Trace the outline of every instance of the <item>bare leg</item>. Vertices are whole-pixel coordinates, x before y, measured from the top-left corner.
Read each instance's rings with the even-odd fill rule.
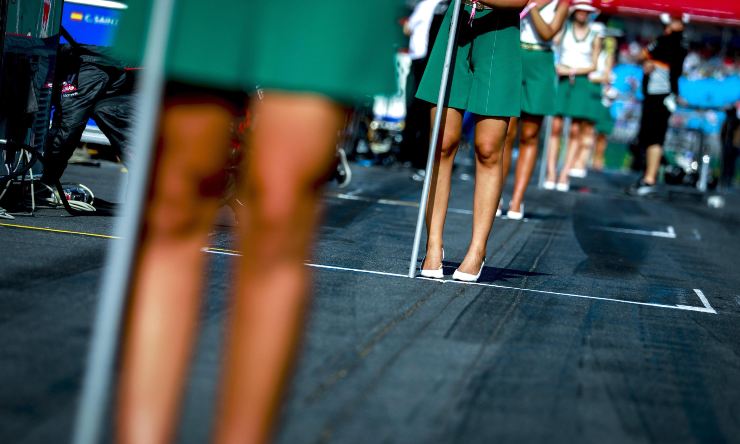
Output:
[[[449,199],[454,158],[458,149],[461,135],[463,115],[461,111],[451,108],[444,108],[443,123],[440,135],[440,144],[435,153],[435,160],[426,215],[427,236],[426,259],[422,265],[422,269],[437,269],[442,263],[443,233]],[[431,113],[432,123],[434,120],[437,107],[433,107]]]
[[[504,144],[503,173],[503,186],[505,184],[509,174],[512,161],[513,147],[517,136],[520,119],[513,116],[510,120]]]
[[[216,443],[262,443],[268,440],[301,331],[309,288],[309,273],[304,263],[309,255],[312,238],[317,222],[322,179],[333,163],[337,135],[344,121],[344,111],[332,102],[318,96],[269,92],[264,101],[255,104],[255,125],[248,154],[244,194],[247,209],[241,229],[240,243],[244,254],[237,266],[237,291],[232,304],[228,328],[224,376],[221,390],[216,438]]]
[[[579,148],[581,144],[581,125],[583,122],[579,120],[573,119],[570,128],[568,145],[566,155],[566,159],[565,164],[558,177],[558,183],[565,184],[569,182],[568,177],[568,173],[573,166],[574,163],[579,152]]]
[[[123,359],[118,414],[118,443],[150,444],[170,442],[176,422],[183,384],[195,334],[203,280],[205,260],[200,248],[205,245],[219,202],[223,172],[229,145],[229,127],[234,117],[226,107],[205,103],[181,104],[166,107],[160,127],[159,159],[151,195],[146,212],[145,227],[135,279],[132,285],[133,292],[125,341],[122,352]]]
[[[589,122],[583,122],[581,130],[581,142],[579,148],[579,152],[576,158],[576,162],[573,168],[585,170],[587,167],[593,150],[595,139],[594,135],[595,135],[594,125]]]
[[[465,257],[459,268],[461,272],[476,275],[486,254],[487,243],[492,228],[496,209],[501,196],[503,171],[503,146],[506,135],[509,118],[479,117],[476,127],[475,145],[476,149],[476,176],[474,197],[473,222],[471,242]]]
[[[511,202],[509,209],[517,212],[521,211],[521,206],[537,160],[539,134],[543,119],[542,116],[537,116],[525,115],[522,119],[522,128],[519,147],[519,157],[517,163],[514,189]]]
[[[554,116],[552,122],[550,140],[548,141],[547,160],[547,181],[555,182],[557,177],[557,166],[560,154],[560,148],[563,125],[563,117],[559,116]]]
[[[658,172],[662,158],[663,152],[662,147],[656,144],[650,146],[647,148],[646,169],[645,173],[644,178],[645,183],[652,185],[657,182],[657,178]]]
[[[604,167],[605,161],[605,152],[608,143],[607,136],[603,134],[598,134],[596,141],[595,150],[593,160],[593,166],[594,170],[598,171],[602,171]]]

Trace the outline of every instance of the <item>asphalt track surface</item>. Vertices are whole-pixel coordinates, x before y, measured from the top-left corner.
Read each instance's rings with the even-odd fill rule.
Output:
[[[411,181],[406,170],[354,167],[355,179],[349,189],[328,188],[325,217],[310,264],[315,279],[313,304],[296,373],[285,404],[277,439],[279,443],[572,442],[740,442],[740,195],[729,193],[725,209],[713,209],[687,195],[665,192],[653,199],[630,198],[620,191],[632,178],[619,174],[593,174],[568,193],[531,190],[526,199],[527,221],[496,220],[486,266],[479,285],[406,278],[421,184]],[[0,443],[67,443],[76,404],[106,248],[111,245],[113,216],[69,217],[59,210],[40,210],[36,216],[0,221],[1,250],[0,279]],[[197,353],[191,374],[178,441],[185,443],[206,443],[211,430],[223,322],[228,309],[225,291],[234,252],[231,234],[223,227],[214,232],[207,253],[212,260]],[[449,277],[464,254],[470,232],[473,183],[457,175],[445,235],[445,272]],[[105,163],[102,168],[72,166],[64,180],[85,182],[106,200],[114,200],[121,175],[116,167]]]

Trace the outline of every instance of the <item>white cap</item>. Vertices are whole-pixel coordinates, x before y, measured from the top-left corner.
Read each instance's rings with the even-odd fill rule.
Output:
[[[665,26],[669,25],[674,18],[675,17],[670,14],[666,12],[660,14],[660,20]],[[686,13],[683,13],[680,18],[680,19],[684,24],[688,24],[690,21],[690,15]],[[679,19],[676,15],[675,19]]]
[[[592,0],[574,0],[571,5],[570,10],[571,14],[572,13],[579,10],[590,12],[598,12],[599,10],[593,6]]]

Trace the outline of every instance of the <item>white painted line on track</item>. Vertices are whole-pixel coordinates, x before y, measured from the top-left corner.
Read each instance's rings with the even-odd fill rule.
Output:
[[[698,311],[710,313],[717,314],[716,310],[711,306],[708,300],[704,294],[700,289],[694,289],[694,291],[697,295],[702,303],[704,307],[703,308],[687,306],[683,305],[677,305],[683,309],[690,309],[693,311]]]
[[[418,208],[419,206],[418,202],[389,199],[379,198],[373,198],[357,195],[361,189],[346,193],[337,193],[329,192],[325,193],[326,197],[334,198],[344,200],[358,201],[391,206],[399,206],[413,208]],[[467,215],[472,215],[474,211],[470,210],[453,208],[448,208],[448,213]],[[529,218],[526,217],[515,221],[519,222],[530,222]],[[502,216],[497,217],[497,219],[510,220],[504,213]]]
[[[408,278],[407,274],[401,274],[384,272],[351,268],[334,266],[317,264],[307,263],[306,262],[306,266],[314,268],[353,272],[367,274],[395,277]]]
[[[630,229],[611,227],[606,227],[592,226],[591,228],[596,230],[603,231],[627,234],[639,235],[673,239],[677,238],[674,227],[670,226],[667,227],[666,231],[654,231],[642,230]]]
[[[418,208],[419,206],[418,202],[389,199],[377,198],[371,198],[350,193],[333,193],[329,192],[324,194],[329,197],[345,200],[359,201],[363,202],[374,203],[382,205],[396,206],[400,206],[412,208]],[[458,214],[471,215],[474,213],[470,210],[458,209],[449,207],[448,212]]]
[[[442,280],[420,277],[415,279],[444,284],[478,286],[508,290],[567,297],[612,302],[633,305],[645,306],[706,313],[718,314],[709,304],[707,299],[699,289],[694,289],[704,306],[700,307],[681,305],[673,305],[633,301],[611,298],[541,290],[523,288],[486,283],[472,282],[465,282],[446,279]],[[393,273],[361,269],[320,264],[306,263],[305,265],[309,267],[328,270],[385,276],[389,277],[408,278],[406,274]],[[203,248],[202,251],[206,253],[213,254],[231,256],[240,256],[241,254],[232,250],[217,249],[209,248]]]

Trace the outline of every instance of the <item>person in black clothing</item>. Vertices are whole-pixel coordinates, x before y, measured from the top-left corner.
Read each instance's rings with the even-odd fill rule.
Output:
[[[52,124],[45,146],[43,159],[44,167],[41,182],[47,186],[39,191],[40,197],[48,193],[47,203],[53,204],[59,200],[54,198],[52,189],[61,178],[75,149],[79,144],[88,120],[92,118],[110,142],[114,152],[121,156],[125,153],[126,136],[132,117],[134,81],[134,72],[125,69],[121,63],[105,54],[105,48],[73,43],[61,46],[55,83],[58,87]]]
[[[683,40],[684,23],[681,18],[671,17],[664,20],[665,26],[664,34],[659,37],[644,50],[642,55],[644,74],[642,86],[644,97],[638,144],[639,150],[645,154],[644,175],[629,190],[631,194],[642,196],[652,193],[655,189],[657,177],[663,154],[663,146],[670,116],[679,98],[679,81],[682,71],[683,63],[688,51]]]
[[[740,101],[732,106],[726,109],[726,119],[721,131],[722,149],[722,171],[720,179],[720,185],[724,188],[730,188],[733,184],[735,178],[737,157],[740,150]]]

